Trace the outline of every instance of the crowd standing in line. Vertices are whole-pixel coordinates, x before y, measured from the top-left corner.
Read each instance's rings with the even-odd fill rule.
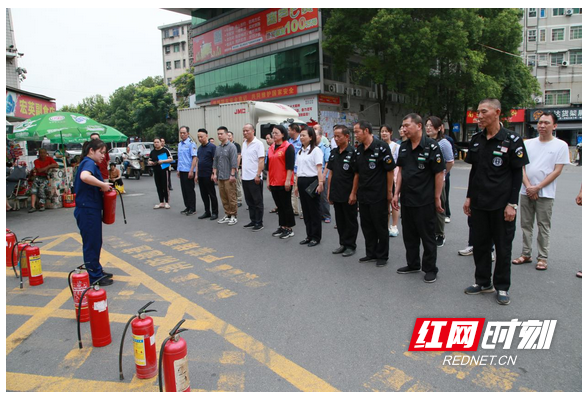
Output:
[[[243,226],[257,233],[263,229],[263,178],[267,174],[267,186],[275,203],[279,226],[272,236],[287,240],[294,236],[295,214],[303,217],[307,235],[299,244],[316,247],[322,240],[322,223],[330,218],[330,204],[334,207],[339,246],[331,252],[348,258],[356,253],[359,225],[364,235],[366,255],[358,259],[360,263],[374,263],[378,267],[386,267],[389,257],[389,237],[397,236],[398,210],[402,215],[402,233],[407,265],[396,270],[400,274],[424,272],[424,281],[431,284],[438,279],[437,250],[444,240],[443,226],[450,217],[446,215],[448,175],[454,162],[453,148],[444,136],[441,118],[427,117],[424,134],[422,116],[412,113],[405,116],[399,129],[400,143],[392,142],[392,128],[384,124],[380,131],[381,139],[373,136],[371,123],[361,120],[354,124],[353,131],[358,145],[352,147],[349,126],[334,125],[331,147],[319,124],[316,129],[303,124],[275,125],[265,138],[268,148],[266,152],[251,123],[243,127],[243,148],[238,151],[227,128],[222,126],[216,131],[221,144],[216,147],[205,129],[198,130],[198,148],[189,136],[189,127],[181,126],[178,150],[178,169],[186,215],[195,214],[195,181],[199,184],[205,211],[198,219],[218,219],[218,202],[214,187],[217,182],[225,215],[217,223],[237,224],[237,173],[241,164],[243,193],[249,212],[249,222]],[[553,137],[558,118],[551,112],[545,112],[538,122],[539,137],[526,142],[515,132],[505,129],[500,122],[501,108],[500,100],[488,98],[478,104],[479,132],[472,137],[465,161],[471,165],[466,199],[463,208],[470,226],[470,251],[474,254],[475,283],[464,290],[469,295],[497,292],[496,299],[500,305],[510,304],[511,255],[520,193],[521,227],[523,231],[523,253],[512,264],[531,263],[533,220],[539,221],[537,270],[547,269],[551,220],[557,178],[569,160],[565,143]],[[100,169],[106,158],[106,145],[95,137],[85,144],[74,185],[77,196],[75,216],[83,241],[84,260],[88,265],[92,282],[104,277],[102,284],[112,284],[112,274],[103,272],[99,259],[102,242],[101,225],[101,191],[111,190]],[[168,169],[173,157],[157,137],[148,163],[154,167],[155,181],[160,201],[154,208],[169,208]],[[38,172],[43,172],[46,155],[40,154]],[[582,189],[575,202],[582,206]],[[493,249],[496,245],[496,263],[493,270]],[[323,194],[327,205],[326,209],[321,199]]]

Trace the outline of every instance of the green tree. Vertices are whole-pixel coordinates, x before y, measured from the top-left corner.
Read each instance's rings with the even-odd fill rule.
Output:
[[[179,103],[178,108],[184,108],[189,107],[189,97],[195,94],[195,85],[194,70],[191,66],[190,70],[179,76],[173,80],[171,84],[175,89],[177,94],[181,97]]]

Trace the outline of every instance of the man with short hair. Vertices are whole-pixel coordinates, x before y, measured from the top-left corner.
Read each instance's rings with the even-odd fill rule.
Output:
[[[263,214],[264,210],[263,199],[263,189],[262,172],[264,168],[265,150],[261,141],[255,137],[255,129],[253,125],[248,123],[243,126],[243,136],[244,140],[242,148],[242,168],[243,190],[246,202],[249,209],[250,222],[244,226],[244,228],[251,228],[255,233],[263,229]]]
[[[109,175],[108,169],[109,170],[110,157],[108,152],[106,152],[103,161],[99,164],[99,168],[102,175],[104,181],[108,181]],[[100,140],[100,135],[95,132],[90,134],[90,140]]]
[[[516,265],[532,262],[532,248],[534,224],[535,217],[537,219],[538,233],[537,237],[538,253],[536,269],[542,271],[547,269],[552,212],[556,191],[556,181],[566,164],[570,164],[568,145],[562,140],[554,137],[553,132],[557,127],[558,117],[552,112],[545,112],[539,119],[537,126],[539,137],[525,141],[525,145],[530,163],[523,167],[523,185],[521,189],[520,208],[521,228],[523,232],[523,246],[521,256],[511,262]]]
[[[218,183],[220,196],[224,207],[225,215],[222,219],[218,220],[218,223],[228,223],[228,225],[235,225],[237,222],[237,201],[236,178],[235,178],[237,167],[237,151],[235,145],[229,141],[227,128],[222,126],[217,129],[218,138],[221,143],[216,149],[213,161],[213,169],[212,178],[215,183]]]
[[[191,217],[196,211],[196,204],[194,172],[197,167],[197,152],[196,145],[190,137],[189,134],[189,127],[185,126],[181,126],[179,132],[181,141],[178,144],[178,156],[177,175],[180,179],[181,189],[184,202],[186,208],[181,213]]]
[[[238,167],[236,172],[237,192],[237,197],[238,207],[242,206],[243,197],[242,188],[242,179],[241,175],[242,161],[242,154],[241,145],[240,145],[234,141],[234,134],[229,131],[228,133],[229,141],[234,144],[237,150],[238,160]]]
[[[46,190],[49,183],[48,176],[48,170],[54,168],[58,168],[58,165],[54,159],[48,155],[47,150],[43,148],[40,148],[38,154],[38,158],[34,162],[35,177],[31,191],[31,206],[28,211],[30,213],[37,211],[36,206],[37,195],[40,204],[39,211],[45,211],[46,194]]]
[[[400,146],[397,162],[399,168],[392,207],[399,211],[399,196],[401,205],[403,242],[406,250],[407,266],[397,269],[398,274],[418,273],[422,270],[425,274],[424,279],[425,283],[432,283],[436,281],[438,270],[436,263],[437,259],[437,245],[435,239],[435,229],[438,212],[443,212],[441,197],[445,167],[445,163],[439,144],[433,139],[423,134],[422,118],[418,114],[410,113],[403,118],[402,126],[407,139]],[[420,241],[424,249],[421,265],[420,250]]]
[[[365,238],[366,256],[359,259],[359,263],[376,262],[377,268],[386,266],[389,256],[389,238],[387,222],[389,206],[392,201],[393,179],[393,171],[396,166],[388,144],[374,137],[372,133],[372,126],[368,121],[360,120],[354,127],[354,134],[359,143],[356,151],[356,166],[354,179],[359,183],[353,185],[356,191],[352,193],[353,198],[358,198],[361,228]]]
[[[296,123],[289,124],[288,131],[289,137],[288,142],[293,145],[295,153],[295,160],[299,152],[302,147],[302,144],[299,137],[300,135],[301,129],[300,125]],[[298,198],[294,194],[294,190],[292,190],[292,206],[295,216],[302,215],[302,211],[301,206],[299,210],[298,202]],[[296,173],[296,166],[293,172]]]
[[[472,165],[470,173],[466,200],[463,207],[465,214],[472,217],[472,241],[475,266],[475,284],[465,289],[465,293],[471,295],[497,292],[496,300],[502,306],[510,303],[509,290],[510,286],[512,243],[516,229],[516,219],[519,197],[519,193],[523,178],[523,168],[529,161],[523,140],[518,134],[502,127],[500,121],[501,105],[498,99],[486,98],[478,104],[478,125],[484,130],[472,136],[465,161]],[[496,248],[496,264],[492,275],[491,249],[493,241]]]
[[[198,130],[197,138],[200,145],[197,150],[197,166],[194,181],[198,183],[205,210],[206,211],[197,218],[202,219],[208,218],[215,221],[218,217],[218,203],[215,186],[215,183],[212,179],[212,173],[213,161],[216,150],[216,146],[208,140],[208,134],[206,129],[202,128]]]
[[[327,140],[325,145],[324,137],[322,134],[322,128],[318,124],[314,126],[318,126],[319,130],[315,130],[317,137],[316,145],[320,148],[323,153],[323,170],[322,170],[325,181],[325,187],[327,187],[329,178],[328,161],[330,156],[331,150]],[[330,205],[327,199],[327,190],[322,190],[320,197],[320,210],[322,221],[326,223],[331,223]]]

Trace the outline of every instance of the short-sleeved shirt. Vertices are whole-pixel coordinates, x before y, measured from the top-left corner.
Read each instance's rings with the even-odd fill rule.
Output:
[[[208,141],[207,144],[199,146],[197,150],[198,164],[198,177],[206,177],[210,178],[212,174],[213,165],[213,161],[216,150],[216,145]]]
[[[103,209],[103,197],[100,188],[88,184],[82,181],[80,176],[83,171],[88,171],[96,178],[101,181],[104,181],[100,170],[97,164],[89,157],[85,157],[79,164],[74,182],[74,192],[76,195],[76,208],[84,208]]]
[[[396,166],[389,148],[388,144],[374,137],[370,146],[366,149],[361,142],[355,150],[356,156],[356,171],[359,175],[359,181],[357,197],[357,201],[367,204],[373,204],[387,199],[387,172],[393,171]]]
[[[517,200],[520,187],[513,188],[513,176],[522,172],[522,167],[530,162],[522,139],[518,134],[502,127],[498,133],[488,140],[486,130],[474,134],[470,142],[465,162],[472,165],[469,181],[467,196],[470,200],[470,207],[481,210],[490,211],[506,208],[510,198],[514,196],[513,189],[516,193]]]
[[[342,202],[347,203],[352,189],[356,166],[355,165],[356,157],[355,150],[350,144],[348,147],[342,151],[338,147],[331,150],[330,156],[328,162],[328,168],[331,172],[330,177],[330,188],[329,199],[333,202]]]
[[[159,149],[160,150],[155,149],[150,152],[150,160],[157,164],[155,164],[151,167],[158,170],[162,170],[162,165],[156,163],[160,160],[160,156],[161,154],[165,154],[165,158],[163,159],[172,159],[172,158],[171,154],[167,148],[163,147]]]
[[[216,149],[215,154],[213,161],[213,169],[217,169],[217,179],[222,180],[226,180],[230,179],[231,173],[231,169],[237,169],[237,153],[235,145],[228,140],[225,145],[221,143]]]
[[[453,148],[452,148],[451,144],[447,138],[442,138],[438,143],[444,158],[445,162],[453,162],[454,160]]]
[[[44,168],[52,164],[55,164],[56,162],[52,157],[48,156],[46,156],[44,162],[39,159],[34,160],[34,165],[37,170],[38,171],[40,168]],[[44,172],[37,172],[37,177],[38,176],[46,177],[48,176],[47,171]]]
[[[108,170],[109,170],[110,157],[108,153],[109,152],[106,152],[102,162],[100,163],[99,168],[101,172],[103,179],[104,180],[108,180],[109,174]]]
[[[561,139],[555,138],[547,142],[540,141],[538,137],[525,141],[525,145],[530,162],[525,168],[526,175],[532,185],[537,185],[543,181],[547,176],[555,170],[556,165],[561,164],[563,165],[570,164],[568,144]],[[542,198],[555,198],[557,178],[553,182],[538,191],[538,196]],[[523,183],[520,194],[526,195],[526,188]]]
[[[328,143],[328,140],[326,144],[321,141],[321,142],[318,147],[320,148],[323,153],[323,162],[322,167],[323,172],[325,171],[325,167],[330,157],[331,150]]]
[[[421,140],[417,146],[413,149],[411,140],[407,140],[400,145],[398,160],[398,166],[401,167],[401,173],[402,181],[400,190],[401,196],[400,201],[404,206],[413,207],[418,207],[430,204],[435,201],[435,177],[437,173],[442,172],[445,168],[445,162],[440,147],[436,141],[423,134]]]
[[[258,138],[254,137],[250,144],[245,140],[242,147],[242,180],[254,180],[257,174],[259,166],[259,159],[265,157],[265,150],[262,142]]]
[[[178,147],[178,161],[177,170],[181,172],[191,172],[192,159],[197,156],[196,144],[189,137],[185,140],[179,142]]]
[[[298,177],[316,177],[318,174],[317,165],[323,165],[323,154],[320,148],[316,146],[312,150],[310,145],[305,148],[301,148],[301,149],[297,155],[295,162],[296,169],[296,173]]]
[[[293,145],[295,153],[295,160],[297,157],[298,153],[302,147],[302,144],[299,136],[296,140],[290,138],[289,140],[288,138],[288,142]],[[294,172],[296,172],[296,168],[295,166]]]
[[[56,150],[54,153],[54,159],[57,164],[58,164],[58,168],[63,168],[65,167],[64,162],[63,154],[60,150]],[[62,157],[57,157],[58,155]]]

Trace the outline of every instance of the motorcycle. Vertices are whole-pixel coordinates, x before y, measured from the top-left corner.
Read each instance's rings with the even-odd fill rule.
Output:
[[[126,169],[123,174],[126,179],[133,177],[137,180],[139,180],[141,176],[144,169],[144,163],[141,157],[134,154],[131,154],[127,156],[128,165]]]

